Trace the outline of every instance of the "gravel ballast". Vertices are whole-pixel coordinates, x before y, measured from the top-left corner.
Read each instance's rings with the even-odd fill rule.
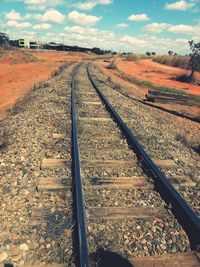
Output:
[[[66,69],[59,75],[51,78],[46,82],[36,87],[23,99],[14,106],[10,115],[7,119],[1,122],[1,138],[3,141],[3,145],[0,149],[0,216],[1,220],[0,233],[0,262],[13,263],[16,267],[28,263],[62,263],[64,262],[70,266],[72,259],[72,230],[73,226],[72,217],[72,198],[71,191],[61,191],[37,192],[37,187],[41,177],[50,177],[63,178],[68,185],[71,185],[71,169],[41,170],[40,166],[43,158],[62,158],[71,159],[70,130],[70,84],[73,65],[68,63]],[[53,139],[53,133],[61,133],[66,134],[66,138],[62,140]]]

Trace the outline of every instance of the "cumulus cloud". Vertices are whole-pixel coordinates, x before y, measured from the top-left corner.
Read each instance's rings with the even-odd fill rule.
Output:
[[[37,24],[33,26],[33,29],[36,30],[49,30],[51,27],[51,25],[47,23],[43,23],[41,24]]]
[[[128,35],[124,35],[121,39],[121,41],[127,43],[131,45],[137,45],[141,47],[148,47],[148,41],[141,38],[135,37]]]
[[[127,28],[129,25],[125,23],[120,23],[115,26],[117,28]]]
[[[148,14],[132,14],[134,15],[130,15],[127,19],[130,21],[147,21],[151,19],[146,15]]]
[[[17,21],[11,20],[10,20],[5,24],[9,27],[23,28],[27,28],[32,26],[32,24],[28,22],[23,22],[21,23]]]
[[[96,6],[96,3],[94,2],[88,2],[82,3],[78,2],[80,3],[76,3],[74,6],[79,9],[84,10],[92,10],[92,8]]]
[[[188,39],[176,39],[164,38],[146,34],[147,35],[130,36],[132,35],[125,35],[119,40],[120,41],[122,46],[123,44],[128,48],[126,49],[136,53],[139,52],[155,51],[157,53],[167,53],[167,51],[171,50],[180,52],[184,53],[184,54],[189,52]],[[180,49],[181,46],[181,51]]]
[[[50,10],[46,12],[42,15],[38,14],[36,17],[37,19],[42,21],[45,22],[49,22],[58,23],[58,24],[63,22],[65,18],[65,16],[61,13],[58,11],[54,9],[55,10]]]
[[[85,28],[80,26],[71,26],[73,27],[66,26],[64,30],[68,32],[82,34],[96,35],[98,31],[96,28],[87,28],[89,27]]]
[[[69,21],[79,25],[87,26],[91,26],[95,24],[101,20],[101,17],[89,15],[84,14],[86,13],[81,13],[77,11],[74,11],[70,12],[67,16],[68,21]]]
[[[188,34],[192,34],[194,31],[194,27],[190,25],[186,25],[180,24],[178,25],[176,25],[169,27],[168,31],[174,33]]]
[[[83,27],[79,26],[75,25],[77,26],[71,26],[73,27],[66,26],[64,30],[69,34],[69,33],[75,35],[73,36],[78,36],[78,38],[84,39],[88,39],[92,38],[94,41],[94,37],[98,42],[98,38],[103,38],[110,39],[110,40],[115,36],[113,32],[110,31],[100,30],[96,28],[88,27]],[[66,35],[65,33],[64,35]]]
[[[185,0],[181,0],[176,2],[170,3],[166,3],[165,8],[167,10],[177,10],[184,11],[191,8],[195,6],[195,2],[194,1],[188,2],[185,1]]]
[[[111,4],[114,2],[111,0],[97,0],[96,2],[100,4],[105,5]]]
[[[28,13],[23,16],[18,12],[17,13],[14,9],[7,13],[6,13],[5,17],[9,20],[17,21],[21,20],[20,21],[24,20],[33,19],[43,22],[49,22],[58,23],[58,24],[63,22],[65,18],[65,16],[57,10],[56,9],[52,9],[47,11],[43,14],[38,14]],[[31,0],[34,1],[38,1],[36,0]]]
[[[82,27],[76,25],[76,26],[69,27],[65,27],[65,32],[67,33],[60,33],[59,35],[64,37],[72,44],[80,45],[89,47],[93,47],[97,45],[102,48],[111,48],[116,43],[116,39],[114,33],[109,31],[100,30],[96,28]]]
[[[6,13],[5,18],[9,20],[15,20],[16,21],[21,19],[21,16],[19,12],[16,12],[13,8],[10,12]]]
[[[167,31],[176,34],[183,34],[197,36],[198,32],[200,32],[200,25],[185,25],[183,24],[173,25],[166,23],[152,23],[143,27],[143,31],[153,33],[160,33],[164,31]]]
[[[47,8],[46,7],[45,5],[29,5],[25,8],[28,10],[36,10],[43,11]]]
[[[171,24],[163,23],[152,23],[150,24],[149,24],[143,27],[143,30],[147,32],[156,33],[160,33],[164,31],[165,30],[167,30],[170,25]]]
[[[97,5],[108,5],[113,3],[113,1],[111,0],[94,0],[90,1],[84,2],[79,2],[73,5],[75,7],[82,10],[91,10]]]
[[[24,0],[25,5],[26,3],[26,8],[30,10],[44,10],[48,8],[49,7],[53,7],[58,6],[64,4],[64,1],[62,0],[52,0],[54,1],[50,0]]]

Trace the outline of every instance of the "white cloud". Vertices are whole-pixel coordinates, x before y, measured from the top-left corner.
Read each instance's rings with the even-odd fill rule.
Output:
[[[21,16],[19,12],[16,12],[13,8],[10,12],[6,13],[5,18],[9,20],[15,20],[16,21],[21,19]]]
[[[30,31],[26,30],[22,30],[15,32],[13,32],[8,29],[8,33],[11,39],[18,39],[22,38],[35,39],[36,35],[35,32]]]
[[[192,2],[188,3],[184,0],[181,0],[176,2],[170,3],[166,3],[165,8],[167,10],[177,10],[184,11],[191,8],[195,6],[195,1],[190,1]]]
[[[152,23],[150,24],[149,24],[143,27],[143,30],[147,32],[156,33],[160,33],[164,31],[165,30],[167,30],[170,25],[171,24],[163,23]]]
[[[143,31],[151,33],[160,33],[164,31],[167,31],[176,34],[182,34],[194,36],[200,36],[200,35],[197,34],[200,32],[200,26],[199,24],[193,25],[185,25],[183,24],[173,25],[165,23],[152,23],[143,27]]]
[[[125,23],[120,23],[115,26],[117,28],[127,28],[129,25]]]
[[[92,10],[92,8],[96,6],[96,3],[94,2],[88,2],[82,3],[78,2],[80,3],[76,3],[74,6],[79,9],[86,10]]]
[[[27,28],[32,26],[32,24],[28,22],[24,22],[20,23],[18,21],[10,20],[5,24],[9,27],[23,28]]]
[[[87,15],[83,13],[81,13],[77,11],[73,11],[71,12],[67,15],[68,22],[69,21],[75,23],[79,25],[87,26],[91,26],[95,24],[101,20],[101,17],[94,16],[90,15]]]
[[[121,41],[127,43],[131,45],[137,45],[141,47],[148,47],[149,44],[147,43],[149,42],[141,38],[135,37],[128,35],[124,35],[121,39]]]
[[[92,47],[97,46],[106,49],[110,48],[115,45],[117,41],[116,40],[114,33],[109,31],[100,30],[96,28],[83,27],[77,26],[74,26],[70,27],[66,27],[65,29],[66,33],[60,33],[59,36],[64,36],[69,43],[74,45],[78,45],[88,47]]]
[[[23,0],[26,5],[26,8],[30,10],[45,10],[49,7],[59,6],[60,5],[64,4],[64,1],[62,0]]]
[[[46,7],[45,5],[27,5],[26,9],[29,10],[36,10],[43,11],[47,8]]]
[[[51,27],[51,25],[47,23],[41,23],[43,24],[38,24],[33,26],[33,29],[36,30],[49,30]]]
[[[115,36],[113,32],[102,30],[100,30],[96,28],[76,26],[68,27],[67,25],[64,30],[68,33],[76,35],[79,35],[78,39],[79,38],[85,39],[87,36],[87,39],[91,39],[90,38],[94,39],[98,41],[98,38],[104,38],[108,39],[111,38],[111,39]],[[80,37],[81,36],[83,37]]]
[[[111,4],[114,2],[111,0],[97,0],[96,2],[100,4],[105,5]]]
[[[131,21],[147,21],[151,19],[146,15],[148,14],[132,14],[134,15],[130,15],[127,19]]]
[[[188,34],[192,34],[194,31],[194,27],[190,25],[186,25],[180,24],[179,25],[175,25],[168,28],[168,31],[174,33]]]
[[[70,27],[66,26],[64,30],[68,32],[82,34],[96,35],[98,31],[96,28],[87,28],[89,27],[85,28],[80,26],[74,26]]]
[[[75,7],[82,10],[92,10],[95,6],[100,5],[108,5],[113,3],[113,1],[111,0],[90,0],[92,1],[83,2],[79,2],[73,5]]]
[[[51,22],[58,23],[58,24],[63,22],[65,18],[65,16],[61,13],[58,11],[54,9],[55,10],[50,10],[46,12],[41,16],[40,14],[38,17],[38,19],[44,22],[49,22],[47,21]]]
[[[148,51],[154,51],[157,53],[167,53],[167,51],[172,50],[176,52],[184,54],[189,53],[188,39],[176,39],[164,38],[146,34],[146,35],[133,36],[127,35],[124,36],[118,41],[122,43],[119,45],[126,47],[126,50],[131,51],[137,53],[144,53]]]

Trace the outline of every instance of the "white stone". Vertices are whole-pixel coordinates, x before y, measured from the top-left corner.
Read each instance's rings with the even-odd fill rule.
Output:
[[[8,258],[8,254],[6,252],[2,252],[0,255],[0,263],[1,263],[7,259]]]
[[[20,250],[25,251],[27,251],[29,248],[27,244],[25,243],[24,243],[20,245]]]

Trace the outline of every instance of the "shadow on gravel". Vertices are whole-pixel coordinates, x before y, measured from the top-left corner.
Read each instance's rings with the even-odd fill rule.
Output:
[[[104,250],[103,248],[99,248],[96,252],[91,254],[90,257],[90,259],[92,263],[92,267],[112,267],[134,267],[128,260],[124,258],[120,255],[114,252]]]
[[[70,229],[72,224],[71,219],[72,218],[67,217],[66,214],[60,211],[58,211],[56,212],[49,213],[45,216],[45,220],[47,224],[44,233],[44,237],[47,238],[52,238],[50,239],[55,240],[57,239],[64,233],[66,229]]]

